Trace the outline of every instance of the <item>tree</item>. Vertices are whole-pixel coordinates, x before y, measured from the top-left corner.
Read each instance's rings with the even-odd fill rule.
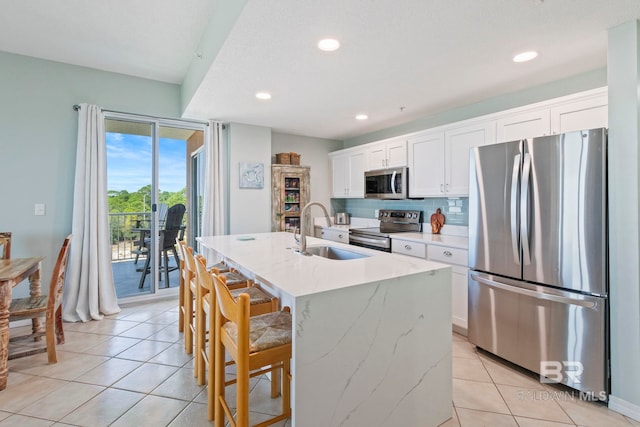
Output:
[[[110,226],[112,241],[116,242],[125,239],[132,238],[130,230],[137,225],[136,222],[144,219],[142,213],[147,212],[151,212],[151,185],[145,185],[135,192],[131,193],[125,190],[108,190],[108,205],[110,214],[123,213],[132,213],[132,215],[112,215],[110,218]],[[176,192],[160,191],[158,195],[159,203],[165,203],[170,206],[180,203],[186,205],[186,187]]]

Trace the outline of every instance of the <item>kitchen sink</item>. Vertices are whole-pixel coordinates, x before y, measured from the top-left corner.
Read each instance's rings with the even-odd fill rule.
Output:
[[[312,246],[306,248],[306,255],[315,255],[329,259],[338,260],[345,260],[356,259],[363,258],[371,256],[370,255],[352,251],[339,248],[331,246]]]

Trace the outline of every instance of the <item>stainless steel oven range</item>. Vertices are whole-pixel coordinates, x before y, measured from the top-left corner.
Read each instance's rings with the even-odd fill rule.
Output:
[[[391,239],[390,234],[401,232],[421,232],[422,212],[409,210],[379,210],[378,218],[380,222],[380,227],[364,228],[350,228],[349,244],[387,252],[391,252]]]

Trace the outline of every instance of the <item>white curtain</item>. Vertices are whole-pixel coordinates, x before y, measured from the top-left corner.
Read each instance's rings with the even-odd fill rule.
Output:
[[[79,114],[72,227],[73,238],[70,251],[63,301],[63,320],[72,322],[102,319],[103,315],[114,314],[120,311],[117,301],[111,264],[111,248],[108,215],[107,188],[106,148],[103,113],[97,105],[80,104]]]
[[[226,233],[226,210],[224,184],[226,181],[224,175],[226,170],[225,165],[225,157],[223,140],[223,124],[218,122],[210,121],[208,136],[205,140],[204,147],[204,188],[203,203],[202,236],[221,235]],[[211,254],[206,253],[202,254],[210,260]]]

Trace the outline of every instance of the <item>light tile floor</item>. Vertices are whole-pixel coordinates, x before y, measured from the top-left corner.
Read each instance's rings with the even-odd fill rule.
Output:
[[[193,375],[193,359],[184,352],[177,326],[178,312],[175,301],[163,301],[124,308],[118,315],[89,323],[65,324],[66,343],[58,347],[58,364],[47,365],[46,353],[10,361],[8,387],[0,393],[0,426],[191,426],[210,425],[206,418],[206,387],[198,386]],[[443,426],[518,426],[522,427],[603,426],[640,427],[640,423],[609,410],[602,405],[566,398],[565,390],[540,384],[534,375],[475,349],[462,335],[453,334],[453,417]],[[270,387],[267,378],[252,379],[250,401],[252,424],[279,413],[281,400],[269,398]],[[288,420],[274,425],[281,427],[291,427]]]
[[[453,334],[452,350],[453,360],[453,393],[454,415],[444,426],[531,427],[556,427],[573,426],[596,427],[640,427],[640,423],[610,410],[603,404],[581,400],[565,387],[539,383],[536,375],[477,349],[467,341],[464,336]]]

